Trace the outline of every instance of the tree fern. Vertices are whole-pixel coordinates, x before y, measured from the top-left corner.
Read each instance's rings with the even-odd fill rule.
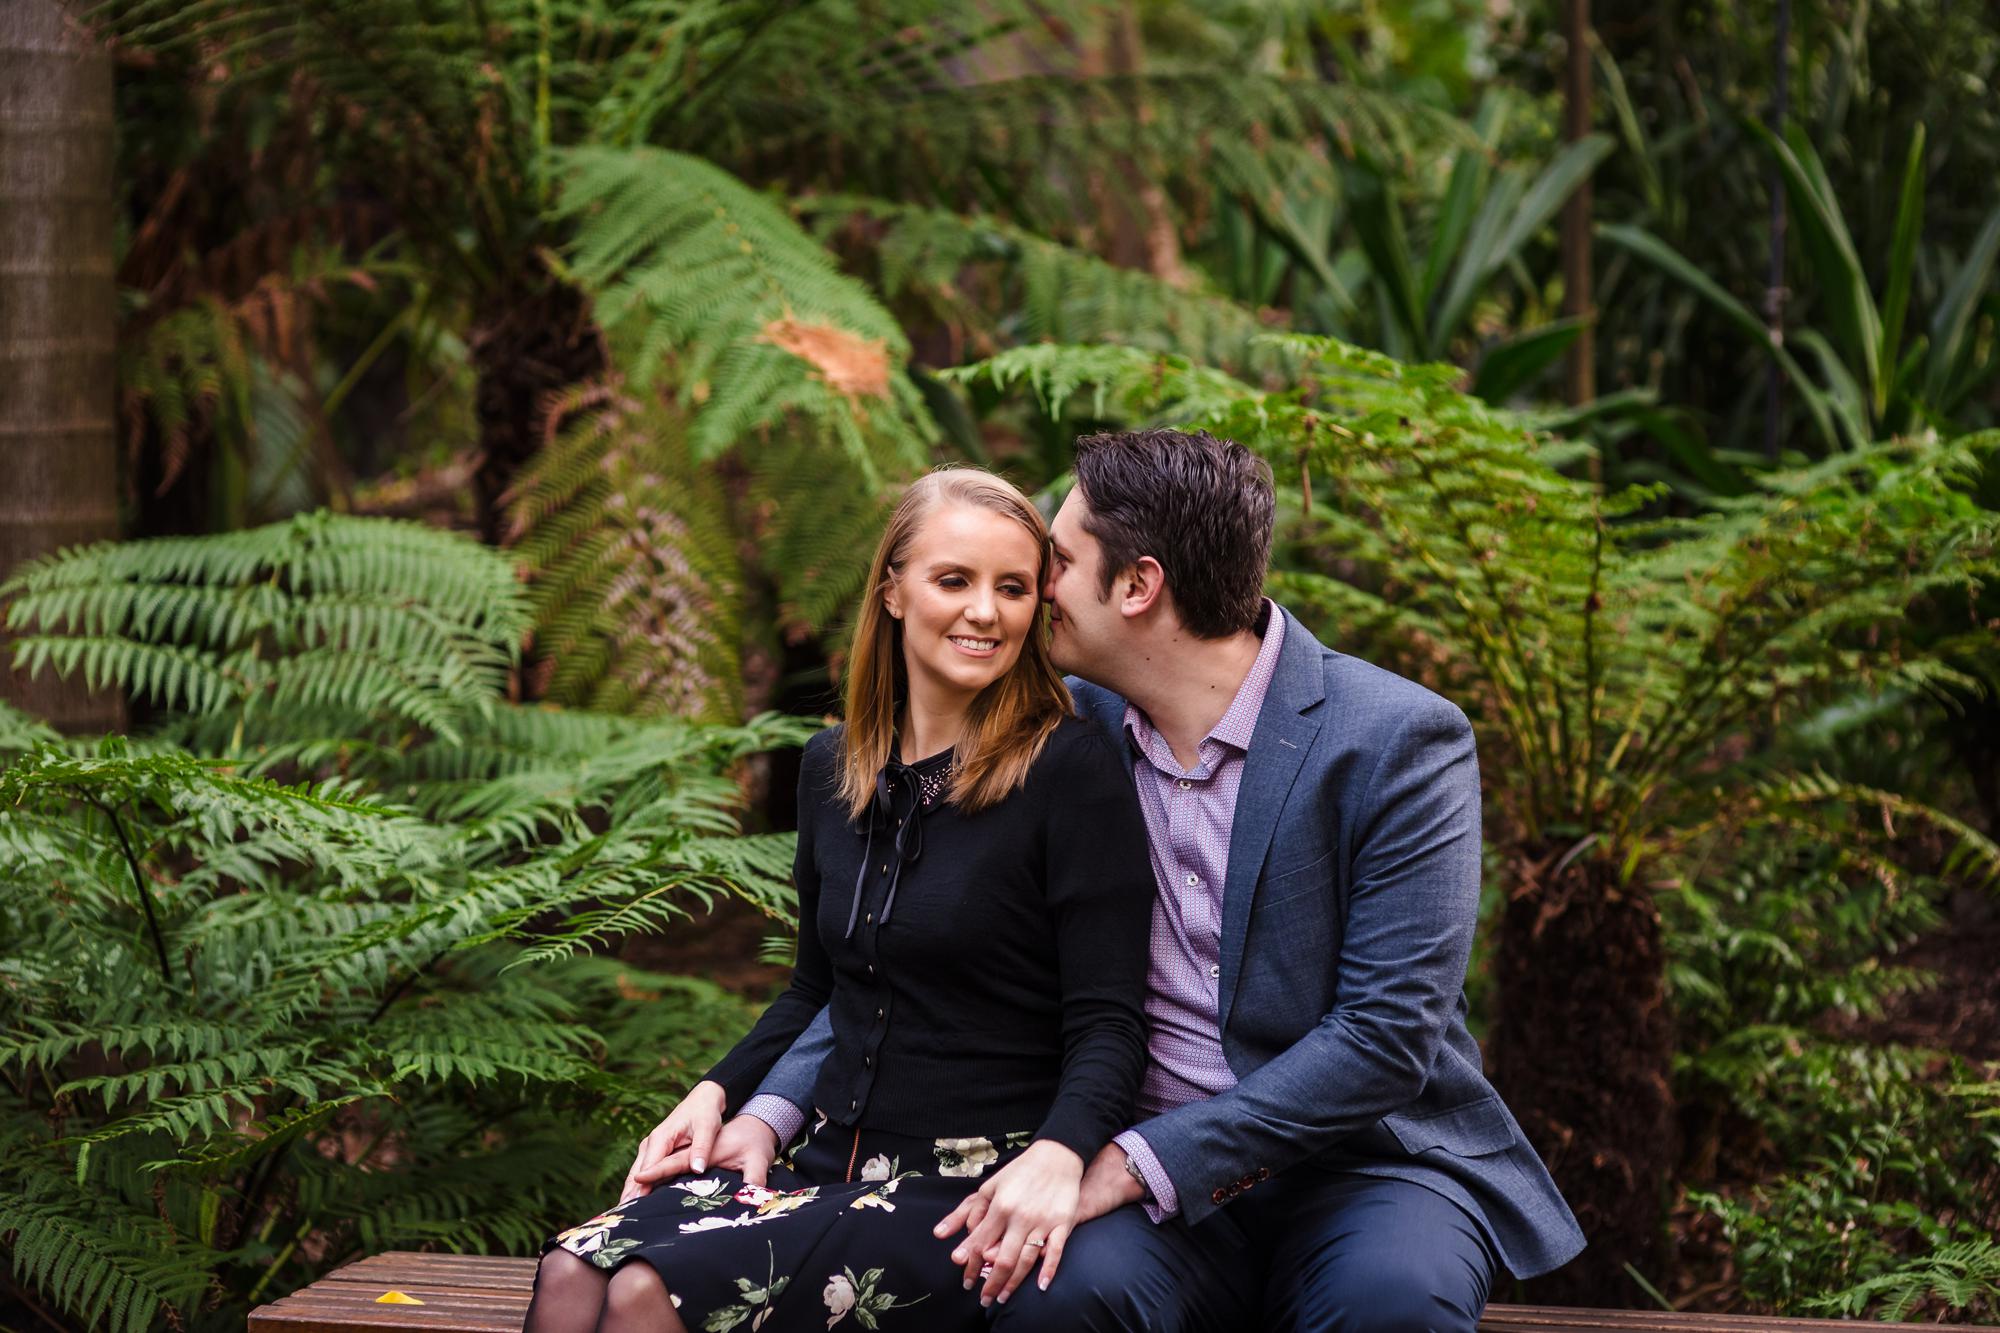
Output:
[[[528,571],[541,693],[554,701],[623,714],[722,718],[740,715],[744,618],[741,568],[728,493],[716,473],[690,456],[686,415],[650,394],[633,395],[614,383],[592,387],[567,415],[566,427],[521,476],[509,503],[511,546]]]
[[[700,158],[657,149],[578,149],[563,154],[565,177],[559,209],[577,224],[570,262],[578,281],[598,295],[598,318],[615,332],[626,319],[643,320],[633,363],[643,384],[670,355],[681,401],[698,412],[689,438],[697,458],[710,458],[757,430],[774,427],[793,414],[839,444],[867,476],[882,462],[913,469],[924,461],[927,414],[904,372],[910,351],[900,327],[863,286],[838,271],[829,256],[776,203]]]
[[[523,1251],[617,1177],[634,1141],[745,1016],[742,1004],[693,979],[652,977],[590,952],[733,895],[780,920],[790,917],[789,836],[739,836],[740,761],[764,748],[801,741],[812,727],[773,717],[724,727],[519,707],[497,698],[528,616],[506,558],[449,535],[323,515],[252,534],[71,552],[23,575],[8,588],[46,663],[74,662],[69,643],[104,643],[103,677],[129,685],[145,678],[145,649],[171,648],[226,675],[229,687],[144,737],[62,742],[11,710],[0,717],[0,1223],[15,1257],[12,1282],[69,1319],[113,1328],[238,1326],[245,1308],[365,1249],[398,1244]],[[427,693],[420,712],[394,690],[301,689],[302,706],[277,707],[281,666],[303,673],[337,649]]]
[[[318,514],[216,538],[172,539],[71,550],[29,567],[0,587],[21,667],[81,673],[94,687],[112,683],[167,707],[229,716],[246,726],[289,708],[305,707],[376,724],[414,724],[446,736],[488,708],[504,681],[527,621],[521,592],[506,562],[460,538],[415,524]]]

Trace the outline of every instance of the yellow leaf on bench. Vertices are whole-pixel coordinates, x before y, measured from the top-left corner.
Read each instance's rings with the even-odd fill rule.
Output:
[[[422,1305],[426,1302],[395,1290],[389,1290],[376,1299],[375,1303]]]

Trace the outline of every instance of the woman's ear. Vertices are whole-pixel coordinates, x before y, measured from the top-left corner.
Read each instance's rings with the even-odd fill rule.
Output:
[[[893,580],[883,589],[883,602],[884,608],[891,618],[900,621],[903,615],[898,588]]]

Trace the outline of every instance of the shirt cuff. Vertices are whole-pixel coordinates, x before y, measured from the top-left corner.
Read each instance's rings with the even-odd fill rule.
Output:
[[[1128,1130],[1114,1137],[1113,1142],[1123,1148],[1145,1182],[1151,1197],[1143,1202],[1150,1219],[1156,1224],[1179,1214],[1178,1197],[1172,1180],[1147,1142],[1136,1130]]]
[[[786,1098],[773,1094],[757,1094],[744,1105],[740,1114],[750,1115],[763,1121],[775,1132],[778,1146],[781,1150],[797,1136],[805,1124],[805,1113]]]

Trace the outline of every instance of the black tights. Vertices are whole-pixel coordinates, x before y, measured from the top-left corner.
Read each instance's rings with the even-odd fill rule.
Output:
[[[524,1333],[687,1333],[656,1270],[644,1260],[629,1259],[611,1275],[562,1248],[550,1250],[538,1264],[532,1301],[525,1320]]]

